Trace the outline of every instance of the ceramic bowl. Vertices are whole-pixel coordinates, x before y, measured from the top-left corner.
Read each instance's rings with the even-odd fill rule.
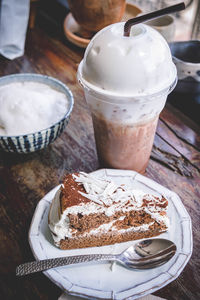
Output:
[[[185,93],[200,94],[200,41],[196,40],[190,40],[192,41],[175,42],[169,43],[170,47],[175,65],[176,65],[178,74],[178,83],[175,89],[175,91],[177,91],[181,93]]]
[[[54,78],[48,76],[37,74],[15,74],[6,76],[0,78],[0,86],[14,82],[26,82],[24,81],[39,82],[48,85],[53,88],[65,94],[69,102],[69,106],[62,119],[57,122],[49,127],[41,130],[37,132],[35,132],[28,134],[16,136],[0,136],[0,149],[8,152],[17,153],[28,153],[43,149],[47,147],[51,143],[55,141],[57,137],[61,134],[68,123],[73,107],[74,102],[72,93],[68,87],[60,81]]]

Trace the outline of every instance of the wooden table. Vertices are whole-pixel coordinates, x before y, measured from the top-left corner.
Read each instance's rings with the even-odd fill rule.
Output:
[[[101,167],[98,162],[95,146],[91,117],[87,107],[82,90],[76,81],[76,75],[77,67],[82,58],[84,51],[75,47],[57,36],[53,36],[36,27],[33,31],[28,32],[25,55],[13,61],[0,58],[0,75],[29,72],[46,74],[57,78],[67,84],[74,94],[75,104],[70,121],[63,134],[50,146],[45,150],[27,155],[13,155],[0,152],[0,235],[1,239],[0,248],[0,256],[1,260],[0,269],[1,274],[0,291],[1,299],[56,300],[61,293],[60,289],[41,273],[35,274],[21,278],[15,278],[15,269],[18,264],[34,259],[28,241],[28,231],[35,208],[39,200],[50,190],[58,184],[66,172],[81,170],[88,172],[95,170]],[[167,105],[161,115],[156,135],[151,158],[145,175],[179,194],[192,219],[193,225],[194,247],[192,258],[178,279],[174,281],[164,288],[156,292],[156,295],[172,300],[200,300],[200,249],[200,220],[200,128],[171,106]]]

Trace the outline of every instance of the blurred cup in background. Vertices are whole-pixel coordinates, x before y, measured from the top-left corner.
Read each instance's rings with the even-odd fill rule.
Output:
[[[170,15],[166,15],[146,22],[145,24],[146,24],[152,27],[158,31],[167,41],[168,42],[169,42],[173,41],[175,34],[175,19]]]
[[[86,31],[95,33],[96,32],[108,25],[121,21],[125,11],[126,4],[126,0],[111,0],[113,1],[107,0],[68,0],[69,7],[77,23]]]

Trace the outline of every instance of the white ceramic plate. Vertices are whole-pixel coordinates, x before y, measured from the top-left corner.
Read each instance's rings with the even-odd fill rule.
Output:
[[[159,237],[170,239],[177,245],[177,253],[169,262],[159,267],[148,270],[135,270],[127,269],[120,265],[116,264],[112,265],[108,262],[102,263],[94,263],[60,267],[43,272],[47,276],[64,291],[73,295],[78,295],[90,299],[136,299],[151,293],[163,287],[172,281],[177,278],[186,265],[192,253],[192,238],[191,221],[189,216],[178,195],[155,182],[133,171],[103,169],[93,172],[94,176],[112,178],[115,182],[124,183],[148,192],[163,194],[169,200],[169,207],[168,212],[170,219],[170,230],[166,233],[161,234]],[[38,204],[31,223],[29,234],[29,241],[34,255],[37,260],[72,255],[95,253],[119,253],[135,242],[134,241],[108,246],[69,250],[61,250],[54,246],[53,241],[48,226],[48,213],[50,204],[59,186],[57,186],[46,195]]]

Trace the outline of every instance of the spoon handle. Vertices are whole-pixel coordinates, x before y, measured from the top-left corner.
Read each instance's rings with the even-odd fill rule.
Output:
[[[19,265],[16,269],[16,274],[17,276],[21,276],[41,271],[44,271],[53,268],[61,266],[86,262],[97,261],[106,261],[104,260],[112,261],[116,259],[116,255],[104,254],[92,254],[90,255],[82,255],[63,257],[55,258],[36,261],[26,263]]]

